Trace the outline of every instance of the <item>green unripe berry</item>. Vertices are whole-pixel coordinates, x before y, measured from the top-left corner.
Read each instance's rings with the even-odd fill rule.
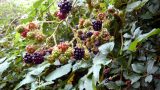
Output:
[[[22,25],[20,25],[16,27],[16,31],[19,33],[22,33],[24,30],[24,26]]]

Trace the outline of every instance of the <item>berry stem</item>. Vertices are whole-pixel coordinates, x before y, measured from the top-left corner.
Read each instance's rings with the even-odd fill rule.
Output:
[[[59,22],[56,28],[52,34],[52,35],[47,38],[52,37],[53,37],[55,45],[57,45],[56,35],[56,31],[57,31],[60,25],[63,21],[63,20]]]

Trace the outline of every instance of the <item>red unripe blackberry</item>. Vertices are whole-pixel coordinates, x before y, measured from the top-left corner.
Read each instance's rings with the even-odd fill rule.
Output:
[[[64,52],[68,49],[69,45],[67,43],[63,42],[61,42],[57,47],[63,52]]]
[[[29,53],[34,53],[36,51],[36,47],[33,45],[27,45],[26,47],[26,51]]]
[[[34,55],[33,56],[32,59],[34,64],[41,64],[44,60],[44,58],[40,53],[36,52],[32,54]]]
[[[98,31],[94,31],[93,34],[95,36],[97,36],[101,33]]]
[[[75,47],[74,50],[74,58],[77,60],[82,60],[80,59],[84,58],[84,54],[85,54],[84,48]]]
[[[64,0],[58,3],[58,7],[60,8],[60,12],[65,13],[66,14],[70,12],[68,11],[70,11],[72,7],[72,3],[70,1]]]
[[[105,13],[99,13],[98,16],[99,20],[105,20],[103,19],[107,16],[106,15]]]
[[[103,73],[106,75],[107,74],[110,72],[110,68],[105,68],[107,69],[104,69]]]
[[[96,20],[98,21],[93,21],[92,24],[94,30],[96,31],[100,31],[102,28],[102,21]]]
[[[131,82],[132,81],[128,80],[124,83],[127,85],[131,85]]]
[[[24,30],[21,34],[21,36],[25,38],[26,36],[27,38],[27,32],[28,34],[29,30],[30,29],[24,28]]]
[[[31,64],[33,62],[32,55],[33,54],[26,53],[24,57],[23,56],[23,61],[28,64]]]
[[[64,20],[67,16],[67,14],[65,13],[61,13],[63,12],[58,11],[56,16],[61,20]]]
[[[29,27],[30,30],[37,29],[38,29],[38,25],[36,23],[32,22],[30,22],[28,27]]]

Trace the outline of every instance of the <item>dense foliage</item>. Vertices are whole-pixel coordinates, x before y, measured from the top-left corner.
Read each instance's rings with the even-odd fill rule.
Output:
[[[28,13],[12,20],[9,25],[5,26],[0,31],[0,51],[0,89],[5,90],[31,90],[39,89],[44,90],[142,90],[160,90],[160,51],[160,25],[160,0],[60,0],[37,0],[27,11]]]

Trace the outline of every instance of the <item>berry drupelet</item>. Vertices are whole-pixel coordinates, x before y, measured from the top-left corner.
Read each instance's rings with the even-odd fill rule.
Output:
[[[33,55],[32,60],[33,58],[33,63],[36,64],[40,64],[44,61],[44,57],[39,53],[35,52]]]
[[[102,26],[102,21],[100,21],[96,20],[98,21],[94,21],[92,22],[93,28],[96,32],[97,31],[101,30]]]
[[[26,53],[24,57],[23,56],[23,61],[27,64],[31,64],[33,62],[32,55],[33,54]]]
[[[60,8],[60,12],[65,13],[66,14],[70,12],[68,11],[70,11],[72,7],[72,3],[70,1],[64,0],[60,2],[59,1],[58,7]]]
[[[77,60],[81,60],[84,56],[85,53],[84,48],[75,47],[74,50],[74,58]]]

